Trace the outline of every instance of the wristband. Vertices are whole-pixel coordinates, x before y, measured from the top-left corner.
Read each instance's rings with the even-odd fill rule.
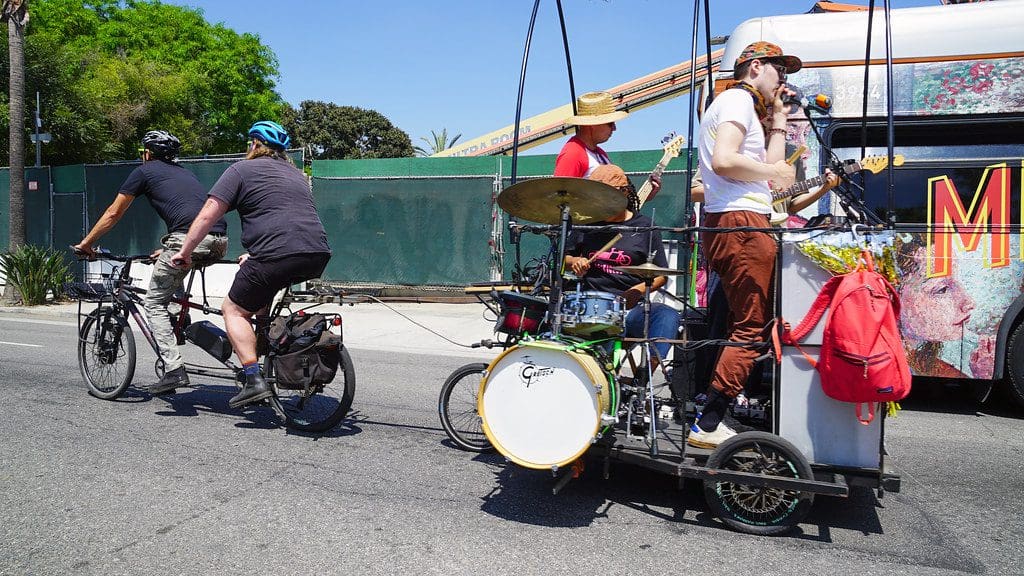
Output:
[[[769,136],[772,134],[776,134],[776,133],[784,135],[786,134],[786,130],[783,128],[770,128],[768,132]]]

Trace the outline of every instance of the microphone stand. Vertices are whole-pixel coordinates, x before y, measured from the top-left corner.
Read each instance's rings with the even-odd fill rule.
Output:
[[[862,200],[864,192],[864,188],[853,182],[842,167],[842,162],[831,148],[827,146],[810,113],[809,107],[802,107],[805,116],[819,145],[828,157],[826,164],[840,178],[841,183],[833,189],[839,199],[840,205],[849,218],[857,223],[876,225],[884,224],[883,220],[868,207]],[[846,186],[855,187],[861,192],[859,196],[850,191]],[[818,111],[827,116],[827,111]]]

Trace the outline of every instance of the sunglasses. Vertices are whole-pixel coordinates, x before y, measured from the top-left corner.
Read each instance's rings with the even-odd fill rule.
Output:
[[[787,78],[787,70],[786,66],[782,63],[775,61],[767,60],[766,63],[773,67],[777,71],[780,81],[781,82],[785,82]]]

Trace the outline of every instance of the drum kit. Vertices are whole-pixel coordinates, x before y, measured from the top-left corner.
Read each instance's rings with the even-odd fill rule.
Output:
[[[497,294],[500,308],[496,330],[510,337],[505,350],[487,367],[480,385],[477,407],[485,434],[495,448],[512,462],[528,468],[557,471],[578,459],[593,444],[624,422],[627,435],[644,438],[656,457],[659,414],[673,400],[656,398],[650,361],[653,347],[648,336],[651,285],[655,277],[680,274],[684,272],[651,264],[615,267],[621,271],[645,279],[644,337],[628,339],[641,345],[641,371],[631,379],[616,376],[627,311],[622,297],[607,292],[576,290],[563,293],[561,267],[571,224],[593,224],[625,211],[627,198],[617,189],[602,183],[581,178],[554,178],[531,179],[511,186],[498,195],[498,206],[516,218],[549,225],[544,232],[559,230],[557,249],[545,296],[506,291]]]

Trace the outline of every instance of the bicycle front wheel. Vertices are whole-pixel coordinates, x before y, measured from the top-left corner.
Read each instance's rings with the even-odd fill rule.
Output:
[[[275,409],[283,418],[286,427],[305,432],[324,432],[337,426],[349,411],[354,397],[356,384],[354,366],[348,351],[342,346],[340,352],[339,368],[335,377],[330,383],[312,386],[311,391],[287,389],[274,385],[275,395],[271,399]],[[273,376],[273,362],[268,362],[266,368],[268,376]]]
[[[488,452],[494,449],[483,431],[482,420],[477,409],[477,402],[481,379],[488,365],[484,363],[471,363],[458,368],[448,377],[441,390],[438,405],[439,415],[443,429],[453,443],[463,450],[474,452]]]
[[[81,374],[87,385],[91,395],[106,400],[116,399],[125,391],[132,381],[136,364],[136,348],[133,334],[125,317],[112,308],[104,307],[91,312],[86,318],[79,334],[78,357]]]

